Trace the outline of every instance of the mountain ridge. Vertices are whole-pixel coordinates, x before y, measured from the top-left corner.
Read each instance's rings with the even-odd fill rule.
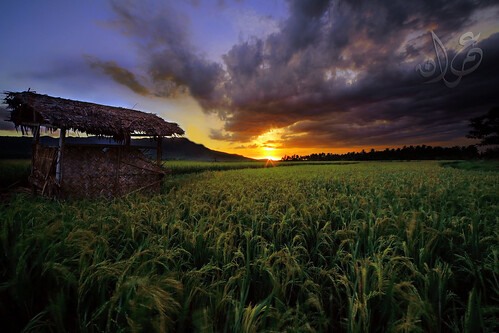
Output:
[[[227,153],[210,149],[201,144],[195,143],[184,137],[174,137],[172,138],[163,138],[162,146],[163,160],[180,160],[203,161],[217,161],[221,162],[236,161],[255,161],[253,159],[236,154]],[[0,136],[0,159],[15,158],[31,158],[31,146],[33,141],[32,137],[27,136],[21,137]],[[66,142],[74,144],[108,144],[119,145],[110,139],[93,136],[88,137],[67,137]],[[156,141],[147,138],[143,139],[132,139],[132,146],[152,146],[156,145]],[[58,138],[43,136],[39,139],[44,145],[56,146],[58,143]],[[147,150],[145,153],[151,156],[156,156],[155,150]]]

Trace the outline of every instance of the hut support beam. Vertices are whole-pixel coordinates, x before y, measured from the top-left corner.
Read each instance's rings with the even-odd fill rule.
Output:
[[[33,137],[33,142],[34,144],[38,144],[39,143],[40,133],[40,125],[38,125],[34,128]]]
[[[59,184],[61,184],[62,176],[62,168],[61,164],[62,160],[62,152],[66,134],[66,130],[62,128],[60,130],[58,155],[56,169],[56,179]]]
[[[30,174],[30,178],[34,176],[34,168],[36,156],[37,147],[39,143],[40,133],[40,126],[36,126],[33,133],[32,151],[31,158]],[[32,185],[32,193],[36,195],[36,187]]]
[[[163,139],[160,135],[157,139],[157,165],[160,166],[161,166],[162,160],[162,139]]]

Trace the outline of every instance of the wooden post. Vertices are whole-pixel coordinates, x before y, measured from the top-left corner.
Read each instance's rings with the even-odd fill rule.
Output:
[[[118,151],[118,159],[116,167],[115,178],[115,191],[117,194],[120,193],[120,182],[119,175],[120,177],[121,160],[122,150],[122,146],[119,146],[117,147]]]
[[[162,136],[158,136],[157,139],[157,164],[160,168],[161,167],[162,159],[162,141],[163,137]]]
[[[36,126],[33,133],[32,152],[31,161],[32,159],[32,166],[31,164],[32,170],[31,170],[33,173],[33,167],[35,159],[36,149],[37,144],[38,146],[40,135],[40,126]]]
[[[32,149],[31,157],[30,176],[30,183],[32,180],[33,175],[34,177],[34,171],[35,161],[37,157],[36,155],[37,149],[38,143],[39,145],[40,131],[40,126],[36,126],[34,130],[33,136]],[[32,193],[36,195],[36,186],[32,184]]]
[[[34,140],[33,143],[36,144],[39,142],[40,134],[40,125],[39,125],[35,127],[34,132],[34,138],[33,136]]]
[[[66,134],[66,129],[61,128],[60,130],[58,155],[56,169],[56,179],[60,186],[61,185],[62,179],[62,164],[61,166],[62,158],[62,152]]]

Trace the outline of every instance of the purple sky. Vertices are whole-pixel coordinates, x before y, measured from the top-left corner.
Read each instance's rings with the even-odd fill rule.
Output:
[[[276,156],[295,152],[330,151],[337,149],[437,143],[446,145],[472,143],[463,139],[469,118],[483,114],[499,102],[497,91],[499,84],[499,6],[494,1],[448,0],[430,1],[296,1],[65,1],[2,1],[0,27],[4,31],[2,51],[0,55],[0,89],[11,91],[35,90],[39,93],[154,112],[181,125],[189,138],[213,148],[258,157],[271,149]],[[451,59],[458,49],[460,36],[469,31],[480,36],[475,44],[483,53],[480,65],[475,71],[463,77],[456,88],[449,88],[441,81],[429,84],[415,70],[416,66],[435,56],[430,29],[438,36]],[[12,128],[7,122],[0,122],[0,131]],[[464,59],[466,51],[455,59],[458,67]],[[444,77],[452,82],[456,76],[448,74]],[[2,120],[7,117],[6,110],[1,110]]]

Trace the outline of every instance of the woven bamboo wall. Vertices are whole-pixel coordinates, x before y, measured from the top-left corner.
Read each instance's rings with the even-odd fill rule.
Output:
[[[65,145],[63,149],[62,160],[62,179],[59,186],[56,181],[57,147],[46,147],[38,144],[33,147],[33,162],[30,182],[37,192],[45,195],[66,198],[91,198],[99,196],[110,197],[123,195],[137,190],[150,193],[159,193],[162,179],[164,175],[162,170],[136,148],[120,146],[109,147]]]
[[[107,197],[123,195],[140,189],[145,192],[159,193],[162,179],[164,175],[161,169],[155,165],[137,149],[120,146],[103,148],[99,147],[72,146],[68,145],[63,147],[62,170],[61,196],[77,198],[103,196]]]
[[[55,195],[57,191],[57,187],[55,177],[57,154],[57,147],[48,147],[37,144],[33,146],[32,157],[32,166],[29,181],[35,190],[36,192],[50,196]]]

